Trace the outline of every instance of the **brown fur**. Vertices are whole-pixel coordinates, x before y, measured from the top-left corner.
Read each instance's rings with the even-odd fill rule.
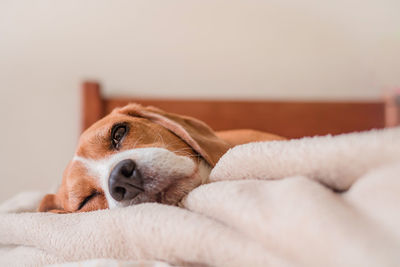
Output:
[[[224,140],[232,146],[234,146],[257,141],[272,141],[285,140],[285,138],[280,136],[268,133],[258,131],[249,129],[237,129],[239,130],[234,130],[220,131],[216,132],[216,135],[220,138]]]

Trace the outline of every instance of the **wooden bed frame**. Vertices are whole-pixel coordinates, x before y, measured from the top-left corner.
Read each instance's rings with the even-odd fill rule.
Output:
[[[205,122],[215,130],[240,129],[246,128],[269,132],[290,138],[296,138],[308,136],[345,133],[399,125],[400,119],[400,94],[393,95],[384,99],[375,101],[352,101],[334,102],[326,101],[318,102],[306,101],[243,101],[235,100],[231,101],[219,100],[146,99],[131,97],[103,97],[99,82],[85,81],[82,85],[82,131],[117,107],[123,106],[131,102],[135,102],[144,105],[152,105],[173,113],[188,115],[199,119]]]

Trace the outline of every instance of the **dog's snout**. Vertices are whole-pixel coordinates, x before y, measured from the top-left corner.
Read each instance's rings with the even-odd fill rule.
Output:
[[[137,196],[140,193],[144,191],[142,188],[142,178],[139,171],[138,172],[136,164],[132,159],[123,160],[116,165],[111,172],[109,177],[108,184],[110,193],[113,198],[118,201],[130,200]]]

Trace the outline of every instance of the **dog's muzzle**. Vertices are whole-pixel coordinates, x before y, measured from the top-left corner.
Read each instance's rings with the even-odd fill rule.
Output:
[[[113,199],[117,201],[124,201],[131,200],[136,197],[139,193],[144,192],[143,185],[143,180],[141,175],[134,161],[130,159],[126,159],[119,162],[112,170],[109,177],[108,181],[108,185],[110,193]]]

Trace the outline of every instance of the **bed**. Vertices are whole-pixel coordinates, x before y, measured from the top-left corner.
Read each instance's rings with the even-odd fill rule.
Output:
[[[357,131],[361,131],[398,125],[400,121],[400,96],[395,92],[379,100],[371,101],[276,101],[260,100],[256,101],[224,100],[163,99],[156,99],[134,98],[134,89],[131,96],[116,96],[104,97],[100,83],[91,81],[82,82],[82,111],[81,130],[85,129],[117,107],[123,106],[131,102],[135,102],[145,105],[152,105],[173,113],[188,115],[204,121],[216,131],[232,129],[252,129],[269,132],[290,138],[298,138],[306,136],[347,133]]]
[[[44,192],[23,193],[0,205],[0,266],[39,266],[49,264],[60,266],[305,266],[400,266],[400,179],[400,127],[395,126],[398,122],[398,97],[393,96],[381,101],[367,102],[307,102],[160,100],[102,96],[99,83],[86,81],[82,87],[83,98],[82,131],[116,107],[131,102],[157,106],[168,111],[190,115],[205,121],[217,130],[233,128],[249,128],[268,131],[294,138],[290,140],[244,144],[230,149],[211,171],[209,183],[199,186],[188,194],[177,207],[148,203],[123,208],[71,214],[54,214],[34,212]],[[326,134],[332,135],[306,137]]]

